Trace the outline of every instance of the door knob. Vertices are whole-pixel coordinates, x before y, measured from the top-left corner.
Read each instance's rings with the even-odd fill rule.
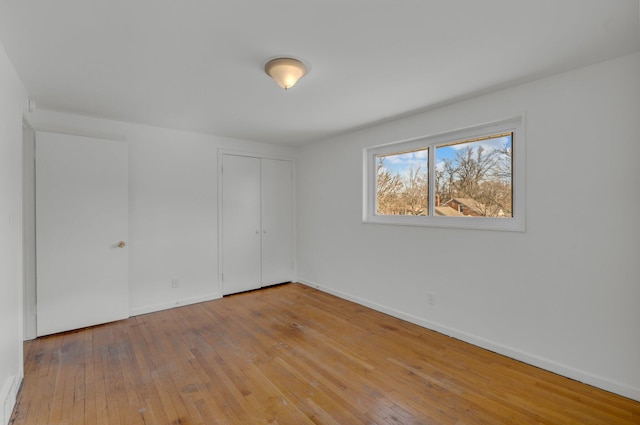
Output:
[[[127,244],[123,241],[120,241],[117,246],[120,248],[124,248],[126,245]]]

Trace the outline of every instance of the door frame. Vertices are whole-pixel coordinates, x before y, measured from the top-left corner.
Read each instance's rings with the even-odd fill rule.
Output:
[[[36,230],[35,219],[35,146],[36,130],[29,120],[23,116],[22,134],[22,150],[23,154],[22,161],[22,188],[23,226],[22,230],[23,244],[23,288],[23,340],[30,340],[36,338],[37,327],[36,270],[36,253],[35,234]]]
[[[267,154],[254,151],[248,151],[234,150],[219,148],[217,151],[217,195],[218,233],[217,237],[218,247],[217,263],[218,277],[218,290],[219,294],[223,295],[223,272],[222,268],[223,264],[223,208],[222,204],[223,196],[223,178],[222,167],[224,155],[232,155],[249,157],[263,159],[290,161],[292,165],[293,178],[292,191],[293,215],[293,265],[294,269],[293,274],[297,278],[297,177],[296,162],[295,158],[284,155],[279,155]]]
[[[57,133],[117,141],[126,142],[125,135],[66,129],[62,132],[59,128],[43,126],[38,129],[27,116],[23,114],[22,126],[23,132],[22,182],[23,196],[23,226],[22,230],[23,240],[23,271],[22,288],[23,298],[22,302],[23,306],[22,318],[23,322],[23,340],[31,340],[37,338],[37,268],[36,245],[36,215],[35,192],[36,188],[35,169],[35,144],[38,131]],[[26,133],[30,135],[31,149],[27,148],[25,140]]]

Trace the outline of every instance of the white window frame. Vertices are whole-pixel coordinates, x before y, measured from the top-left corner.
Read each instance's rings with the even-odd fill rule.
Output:
[[[459,130],[366,148],[364,150],[364,174],[363,223],[423,226],[468,229],[511,231],[525,231],[525,151],[524,116],[518,117],[475,126]],[[508,132],[513,132],[512,149],[512,187],[513,217],[447,217],[435,215],[435,147],[441,145]],[[429,188],[429,216],[385,215],[376,215],[377,184],[376,156],[427,148],[429,148],[428,170]]]

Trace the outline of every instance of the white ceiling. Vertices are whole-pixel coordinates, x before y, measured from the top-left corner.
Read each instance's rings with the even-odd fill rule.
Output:
[[[640,50],[639,0],[191,0],[0,0],[0,40],[31,96],[41,108],[266,142],[300,144],[459,99]],[[269,58],[288,54],[303,60],[311,72],[286,93],[264,74],[263,65]]]

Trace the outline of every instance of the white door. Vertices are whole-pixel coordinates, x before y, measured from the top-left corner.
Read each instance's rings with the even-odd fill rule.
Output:
[[[261,183],[260,171],[261,167],[259,158],[224,154],[222,161],[222,253],[222,290],[225,295],[259,288],[261,284],[261,207],[260,203]]]
[[[37,332],[38,336],[104,323],[125,318],[129,316],[128,248],[119,243],[128,241],[128,156],[126,143],[62,134],[38,132],[36,136],[36,244],[37,266]]]
[[[293,247],[294,234],[293,229],[294,220],[293,213],[293,166],[292,161],[268,159],[263,158],[261,163],[262,189],[262,282],[263,286],[294,280]]]

